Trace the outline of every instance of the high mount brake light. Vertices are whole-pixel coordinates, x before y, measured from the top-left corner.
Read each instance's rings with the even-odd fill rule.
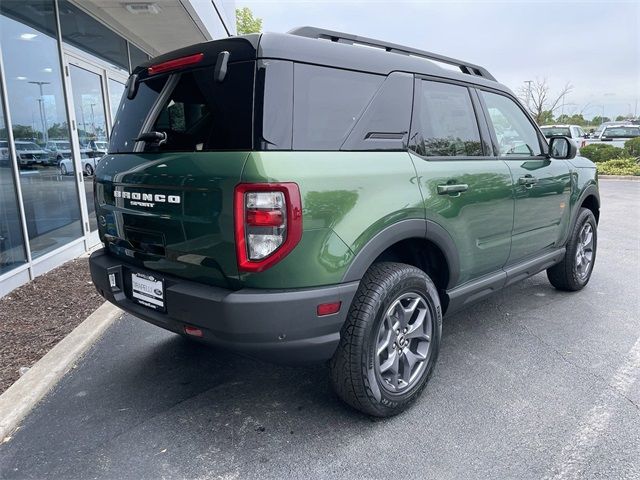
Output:
[[[191,55],[182,57],[175,59],[169,60],[152,66],[147,69],[149,75],[153,75],[177,69],[187,66],[196,64],[203,60],[204,56],[203,52]]]
[[[300,241],[302,234],[302,213],[300,192],[297,183],[251,183],[237,185],[235,189],[234,212],[236,251],[239,270],[247,272],[260,272],[270,267],[289,254]]]

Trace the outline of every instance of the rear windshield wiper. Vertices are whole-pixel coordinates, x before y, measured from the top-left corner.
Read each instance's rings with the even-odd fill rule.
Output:
[[[166,132],[150,131],[151,132],[146,132],[141,135],[137,138],[133,140],[137,142],[141,141],[147,143],[161,145],[167,141],[167,136]]]

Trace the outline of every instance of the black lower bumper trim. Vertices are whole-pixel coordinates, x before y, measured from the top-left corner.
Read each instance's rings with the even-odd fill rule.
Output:
[[[331,358],[338,344],[340,330],[344,322],[359,282],[354,282],[310,289],[278,290],[243,289],[235,291],[211,286],[161,274],[157,272],[136,267],[110,255],[104,249],[91,254],[90,268],[93,281],[100,294],[107,300],[137,317],[168,330],[184,334],[184,326],[195,326],[203,331],[202,341],[221,347],[239,351],[271,361],[290,363],[318,362]],[[163,278],[165,282],[165,294],[166,312],[155,311],[131,300],[131,272],[143,273]],[[340,301],[342,305],[338,314],[318,317],[316,312],[317,304]],[[115,282],[113,287],[110,282],[110,274]]]

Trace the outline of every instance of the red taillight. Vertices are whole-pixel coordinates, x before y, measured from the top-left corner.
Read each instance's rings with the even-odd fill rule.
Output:
[[[246,210],[246,222],[248,226],[263,227],[278,227],[284,224],[284,220],[282,212],[277,210],[273,211],[267,210],[255,210]]]
[[[296,183],[254,183],[237,185],[235,190],[234,211],[236,250],[239,271],[258,272],[265,270],[285,257],[300,241],[302,234],[302,209],[299,189]]]
[[[341,302],[340,301],[336,302],[328,303],[321,304],[317,306],[317,316],[323,316],[335,314],[339,312],[341,306]]]
[[[148,67],[148,74],[152,75],[168,71],[195,64],[200,62],[204,57],[204,53],[195,54],[167,61]]]
[[[203,337],[203,333],[201,329],[191,326],[185,326],[184,328],[184,332],[189,335],[191,336],[198,337]]]

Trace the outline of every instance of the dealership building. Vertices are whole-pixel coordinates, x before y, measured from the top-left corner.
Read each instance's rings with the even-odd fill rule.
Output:
[[[99,243],[93,200],[93,173],[96,162],[106,150],[112,125],[129,74],[135,66],[156,55],[188,45],[235,34],[235,0],[155,0],[146,1],[114,0],[0,0],[0,297],[37,276],[87,251]]]

